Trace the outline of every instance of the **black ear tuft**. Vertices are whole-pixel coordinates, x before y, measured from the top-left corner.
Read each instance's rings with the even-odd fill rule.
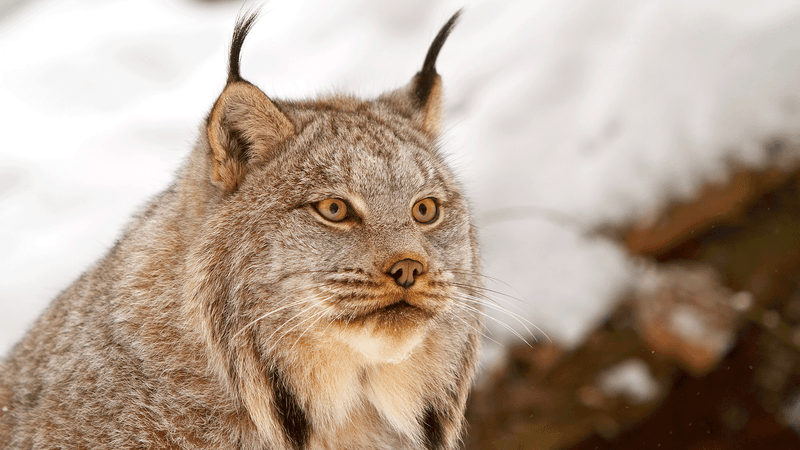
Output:
[[[241,14],[237,19],[231,43],[229,58],[229,66],[227,83],[240,81],[244,81],[240,74],[241,49],[245,39],[258,18],[260,12],[260,8],[251,9]]]
[[[426,56],[422,69],[415,77],[414,96],[418,106],[422,106],[426,104],[438,76],[435,67],[436,60],[443,45],[456,23],[463,10],[459,10],[445,23],[433,41]]]

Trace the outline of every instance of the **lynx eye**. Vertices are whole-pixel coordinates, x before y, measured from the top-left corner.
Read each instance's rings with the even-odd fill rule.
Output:
[[[317,203],[315,207],[318,213],[324,218],[333,222],[339,222],[345,219],[348,215],[347,205],[343,200],[337,199],[326,199]]]
[[[438,206],[436,203],[435,199],[429,197],[421,200],[415,203],[412,209],[412,214],[415,220],[421,223],[426,224],[433,222],[438,218]]]

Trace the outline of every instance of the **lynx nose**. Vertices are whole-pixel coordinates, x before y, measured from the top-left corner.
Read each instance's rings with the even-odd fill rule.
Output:
[[[424,272],[424,266],[418,261],[410,259],[404,259],[399,261],[398,261],[390,268],[389,273],[395,279],[395,283],[404,288],[409,288],[415,283],[415,276],[420,275]]]

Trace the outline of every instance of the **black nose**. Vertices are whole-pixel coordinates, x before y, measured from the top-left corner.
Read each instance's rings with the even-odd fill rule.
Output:
[[[410,259],[404,259],[399,261],[398,261],[390,268],[389,273],[395,280],[396,284],[404,288],[409,288],[415,283],[415,276],[420,275],[424,272],[424,268],[421,262]]]

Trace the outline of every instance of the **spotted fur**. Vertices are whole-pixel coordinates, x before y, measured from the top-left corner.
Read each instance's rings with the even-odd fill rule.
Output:
[[[227,449],[456,449],[459,445],[466,401],[476,365],[481,321],[476,292],[480,285],[477,243],[465,197],[435,144],[441,127],[442,87],[434,62],[458,15],[449,20],[434,41],[423,66],[408,85],[368,101],[341,94],[307,101],[273,100],[240,76],[240,54],[245,38],[257,16],[251,13],[239,19],[232,40],[227,85],[204,122],[197,144],[174,182],[137,216],[111,251],[55,300],[0,366],[0,448]],[[333,197],[349,208],[347,219],[336,223],[323,218],[314,205]],[[439,217],[427,224],[414,221],[411,206],[425,198],[435,198]],[[407,258],[418,263],[413,284],[396,282],[389,268]]]

